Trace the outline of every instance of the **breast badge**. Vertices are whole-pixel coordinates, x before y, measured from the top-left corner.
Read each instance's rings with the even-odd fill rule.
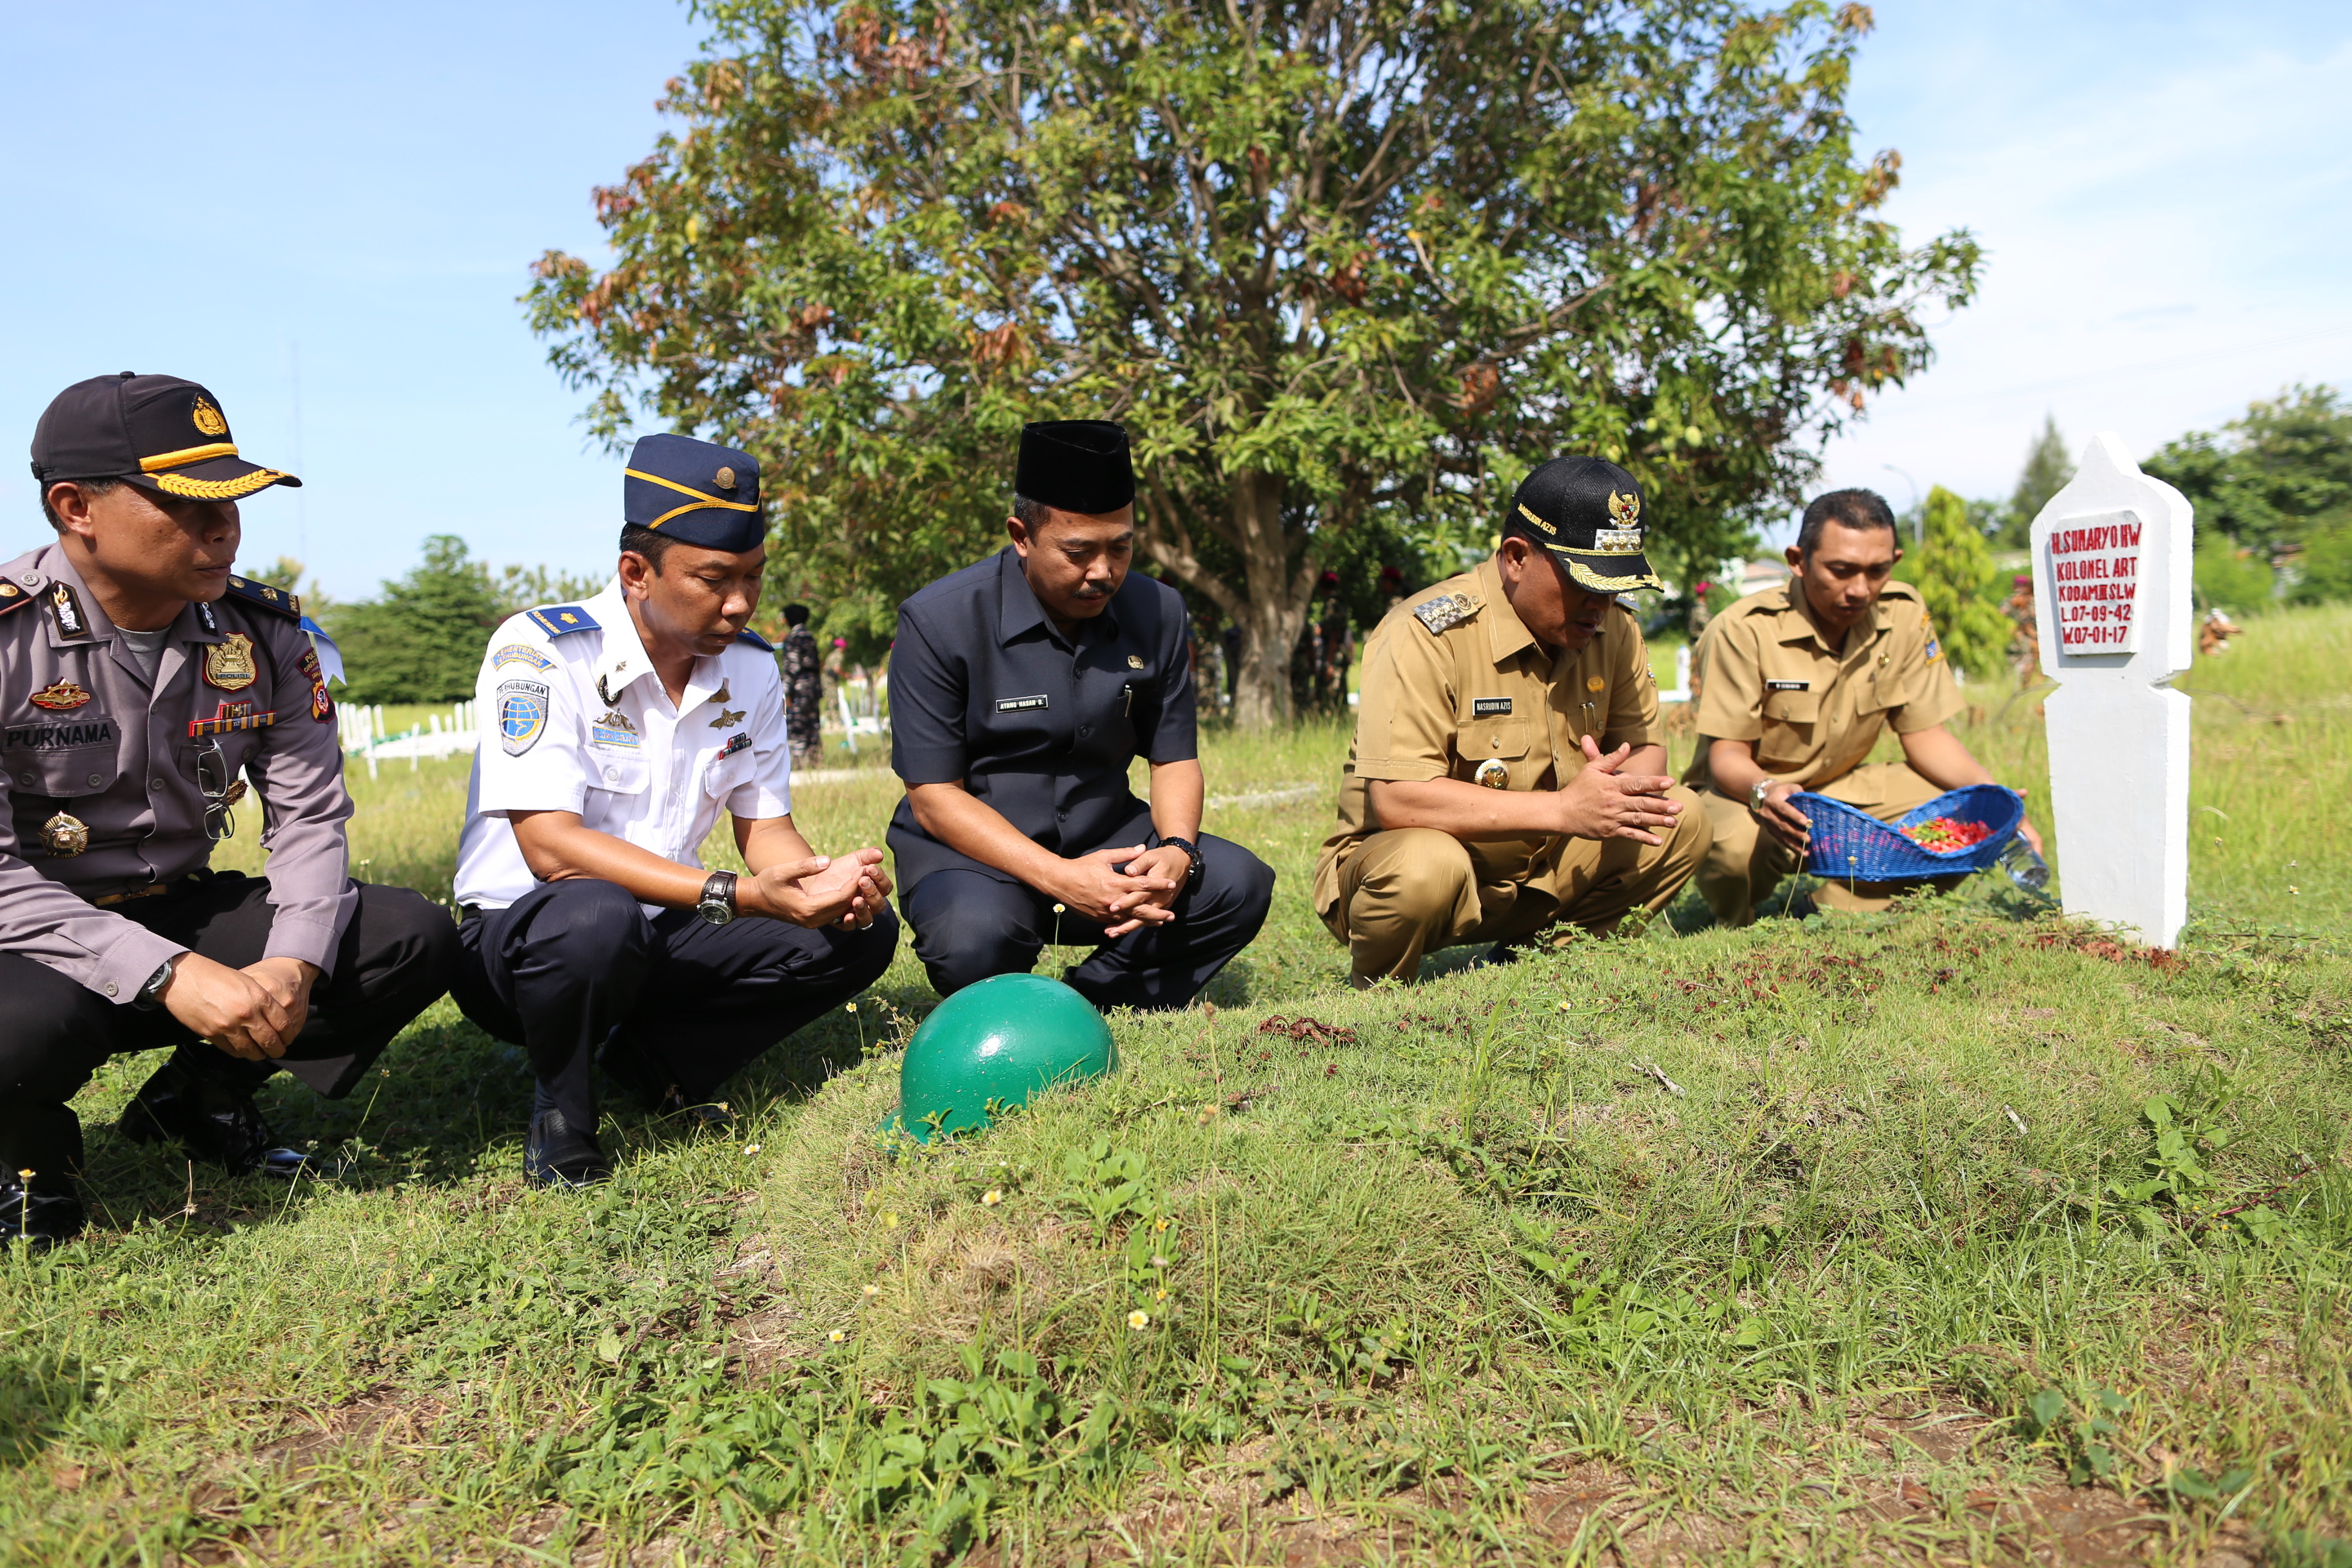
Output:
[[[593,721],[591,728],[591,742],[601,746],[635,749],[641,745],[640,736],[627,717],[613,708]]]
[[[1147,668],[1146,662],[1139,655],[1130,654],[1126,657],[1129,668],[1135,670],[1141,670]]]
[[[92,700],[92,693],[71,681],[59,679],[47,688],[30,694],[28,700],[36,707],[51,711],[63,711],[79,708]]]
[[[1607,683],[1605,678],[1598,674],[1588,677],[1585,684],[1588,691],[1597,693],[1604,689]]]
[[[89,846],[89,830],[87,825],[76,817],[60,811],[46,821],[41,830],[44,846],[52,857],[71,858],[84,853]]]
[[[721,730],[730,728],[741,721],[746,715],[746,710],[727,710],[722,707],[719,716],[711,721],[709,727]]]
[[[509,756],[520,756],[531,749],[544,731],[550,712],[551,689],[542,683],[521,680],[510,680],[501,683],[495,692],[502,750]]]
[[[1510,780],[1509,766],[1499,758],[1489,758],[1480,763],[1475,772],[1474,782],[1482,786],[1496,789],[1507,789]]]
[[[254,684],[257,675],[252,639],[247,634],[233,632],[226,635],[222,643],[206,647],[204,662],[204,678],[208,684],[224,690],[241,690]]]

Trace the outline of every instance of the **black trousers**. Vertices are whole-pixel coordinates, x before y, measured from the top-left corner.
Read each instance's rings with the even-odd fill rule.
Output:
[[[1269,911],[1276,873],[1247,849],[1215,836],[1202,835],[1198,843],[1203,857],[1202,880],[1178,899],[1175,920],[1105,942],[1105,929],[1069,912],[1055,916],[1051,897],[999,875],[959,868],[933,871],[905,894],[903,902],[915,934],[915,951],[941,996],[997,974],[1030,972],[1047,941],[1091,946],[1094,952],[1062,978],[1096,1006],[1163,1010],[1182,1008],[1258,933]]]
[[[80,1122],[68,1103],[109,1056],[173,1045],[181,1062],[206,1077],[252,1090],[282,1066],[331,1099],[344,1095],[401,1029],[446,990],[457,958],[457,932],[446,910],[411,889],[361,884],[357,910],[336,951],[332,974],[317,983],[304,1028],[282,1059],[249,1062],[202,1043],[167,1011],[115,1003],[19,952],[0,956],[0,1152],[8,1171],[79,1172],[84,1156]],[[211,960],[240,969],[263,958],[273,921],[266,879],[226,872],[187,879],[164,893],[116,906],[130,920]]]
[[[605,1046],[640,1066],[650,1080],[676,1085],[690,1102],[707,1102],[726,1079],[823,1012],[856,995],[881,976],[895,952],[899,925],[887,906],[864,931],[811,930],[757,917],[713,927],[689,910],[668,910],[648,918],[629,892],[608,881],[583,879],[539,884],[512,906],[470,914],[459,930],[463,953],[451,991],[467,1017],[492,1036],[524,1047],[542,1084]]]

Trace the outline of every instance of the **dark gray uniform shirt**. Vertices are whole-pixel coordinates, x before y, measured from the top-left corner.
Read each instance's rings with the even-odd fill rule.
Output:
[[[163,961],[184,949],[89,900],[175,879],[209,864],[196,753],[217,743],[229,780],[244,770],[268,808],[268,875],[274,921],[265,956],[299,958],[331,973],[336,946],[358,902],[348,878],[345,824],[352,812],[331,702],[293,595],[238,579],[218,602],[185,605],[171,626],[152,680],[56,543],[0,565],[0,949],[22,953],[119,1004],[128,1004]],[[236,813],[249,833],[260,814],[249,800]]]
[[[1149,811],[1128,786],[1129,763],[1139,754],[1157,764],[1197,756],[1195,698],[1187,655],[1185,610],[1174,589],[1132,571],[1101,615],[1079,624],[1074,643],[1055,629],[1022,574],[1019,558],[1011,547],[925,587],[902,605],[888,673],[893,768],[907,784],[960,782],[1045,849],[1068,858],[1141,838],[1135,826]],[[936,841],[917,824],[909,801],[901,801],[887,835],[902,890],[909,891],[932,871],[958,867],[1015,880]]]

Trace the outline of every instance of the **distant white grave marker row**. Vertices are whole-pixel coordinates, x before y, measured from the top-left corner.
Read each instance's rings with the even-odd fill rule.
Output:
[[[2102,432],[2089,444],[2074,479],[2045,505],[2031,528],[2041,668],[2061,686],[2045,703],[2054,823],[2061,847],[2063,912],[2126,928],[2149,945],[2172,948],[2187,918],[2190,698],[2165,685],[2190,667],[2192,511],[2179,491],[2140,472],[2117,435]]]

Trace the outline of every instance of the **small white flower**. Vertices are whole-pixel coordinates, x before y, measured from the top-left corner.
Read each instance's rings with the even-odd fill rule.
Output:
[[[980,1201],[983,1206],[996,1206],[1003,1202],[1003,1194],[1001,1189],[992,1188],[983,1194]]]
[[[755,1142],[746,1146],[743,1152],[746,1156],[756,1155],[761,1152],[762,1145]]]
[[[844,1342],[847,1337],[847,1331],[839,1328],[830,1331],[828,1335],[829,1342],[835,1343]]]
[[[1128,1318],[1128,1323],[1131,1330],[1140,1331],[1149,1328],[1150,1321],[1150,1315],[1146,1311],[1139,1309],[1130,1312]]]

